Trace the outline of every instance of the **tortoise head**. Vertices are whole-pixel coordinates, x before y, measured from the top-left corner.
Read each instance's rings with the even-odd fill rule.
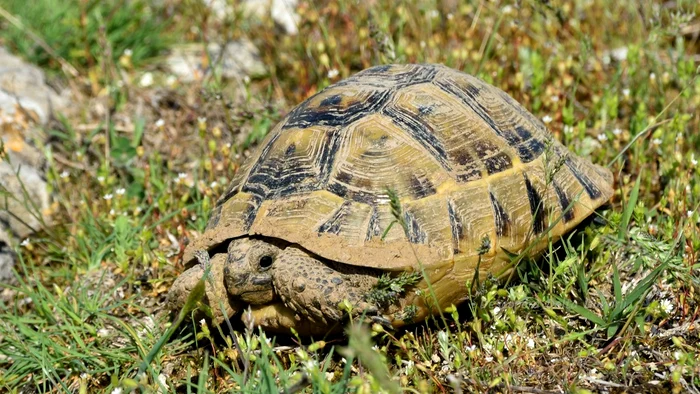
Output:
[[[275,301],[276,297],[273,286],[272,277],[272,268],[275,262],[284,250],[270,243],[255,239],[243,238],[230,242],[224,272],[224,283],[229,295],[238,299],[250,305],[259,305],[268,304]]]

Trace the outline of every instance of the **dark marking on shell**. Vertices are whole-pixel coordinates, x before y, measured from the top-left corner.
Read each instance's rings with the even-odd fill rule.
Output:
[[[459,245],[462,238],[464,234],[464,230],[462,220],[458,215],[456,210],[454,201],[448,199],[448,214],[450,222],[452,236],[453,242],[453,250],[454,254],[460,253]]]
[[[339,149],[343,139],[343,133],[338,129],[328,130],[325,142],[321,148],[321,151],[319,159],[319,177],[321,185],[327,185],[335,159],[335,157]]]
[[[433,185],[431,181],[427,178],[420,178],[414,174],[410,178],[411,190],[412,194],[416,199],[420,199],[435,194],[436,190]]]
[[[546,229],[546,212],[543,200],[526,175],[523,175],[525,183],[533,221],[533,230],[535,234],[540,234]]]
[[[343,283],[343,281],[342,279],[338,277],[335,277],[331,279],[331,282],[336,285],[339,285]]]
[[[287,148],[285,151],[285,156],[289,156],[293,154],[294,153],[296,149],[296,145],[293,143],[291,143]]]
[[[272,156],[268,153],[277,139],[278,135],[265,147],[259,159],[253,166],[248,178],[243,186],[242,191],[251,193],[264,199],[283,197],[321,189],[328,183],[336,155],[342,142],[343,134],[338,128],[327,131],[323,142],[309,163],[309,158],[293,154],[296,148],[293,144],[287,147],[283,156]]]
[[[336,106],[342,103],[342,95],[336,94],[337,95],[332,95],[322,100],[319,107],[323,107]]]
[[[512,168],[512,162],[509,156],[504,152],[503,152],[491,157],[483,159],[483,162],[489,174],[494,174]]]
[[[419,105],[417,108],[420,116],[425,116],[429,115],[434,112],[434,106],[432,105]]]
[[[465,145],[458,147],[449,152],[449,156],[458,164],[462,166],[466,166],[470,164],[474,163],[474,159],[471,154],[469,148]]]
[[[595,199],[600,198],[602,194],[600,190],[588,176],[584,173],[579,170],[574,163],[570,157],[565,160],[566,165],[578,181],[584,188],[586,192],[591,199]]]
[[[508,235],[510,231],[511,222],[509,217],[507,213],[493,193],[489,192],[490,199],[491,203],[494,213],[494,218],[496,233],[499,237],[502,237]]]
[[[478,140],[473,142],[472,143],[472,147],[480,159],[484,159],[484,158],[492,156],[496,154],[500,151],[499,147],[495,145],[491,142],[487,140]]]
[[[322,101],[320,107],[316,108],[310,107],[314,97],[308,99],[294,109],[288,116],[285,123],[282,128],[285,130],[291,128],[307,128],[321,125],[334,127],[347,125],[371,113],[377,112],[392,96],[391,91],[378,89],[371,92],[365,97],[362,96],[356,97],[357,101],[351,101],[345,105],[341,100],[337,100],[336,95],[332,95]],[[324,90],[316,94],[318,95],[329,94]],[[332,88],[337,88],[337,85]]]
[[[246,208],[243,219],[244,221],[244,231],[248,231],[252,225],[257,215],[258,210],[261,203],[263,199],[257,195],[253,195],[253,197],[249,204],[248,208]]]
[[[476,180],[482,178],[482,174],[480,169],[476,168],[471,168],[455,175],[458,182],[465,183]]]
[[[399,73],[390,73],[395,66],[389,65],[382,65],[368,68],[336,84],[342,86],[359,82],[366,85],[375,86],[380,88],[393,85],[393,89],[399,89],[418,84],[431,82],[437,74],[440,66],[421,64],[423,65],[411,65],[406,71]]]
[[[534,138],[526,141],[523,136],[530,133],[521,126],[515,126],[515,130],[503,129],[495,122],[491,115],[489,110],[477,98],[479,90],[472,84],[465,84],[460,81],[453,81],[437,80],[433,83],[444,91],[457,97],[489,126],[497,135],[505,140],[509,146],[515,147],[521,160],[526,163],[531,161],[540,155],[545,146]],[[510,101],[505,102],[515,111],[522,115],[522,110],[516,106]],[[528,143],[528,147],[520,147],[523,143]],[[535,141],[531,143],[527,141]]]
[[[526,128],[522,126],[517,126],[516,125],[515,130],[518,136],[520,137],[521,141],[525,141],[531,138],[532,136],[531,132]]]
[[[379,220],[379,214],[376,205],[372,205],[370,216],[368,223],[368,228],[367,228],[365,240],[368,241],[375,237],[380,235]]]
[[[341,226],[342,226],[344,219],[348,212],[350,207],[350,201],[345,201],[333,214],[327,221],[320,225],[317,231],[320,235],[322,233],[339,234]]]
[[[206,229],[207,230],[209,230],[215,228],[218,224],[220,220],[222,208],[222,206],[218,206],[213,209],[210,217],[207,224]]]
[[[342,198],[350,199],[350,200],[362,203],[369,204],[374,204],[378,198],[376,194],[367,192],[355,190],[351,190],[346,186],[340,183],[333,181],[326,187],[326,190]]]
[[[519,144],[515,146],[516,151],[521,160],[525,163],[529,163],[538,157],[545,150],[545,145],[542,141],[532,138]]]
[[[435,135],[432,126],[423,121],[420,117],[401,108],[397,108],[393,106],[385,107],[383,112],[388,117],[403,130],[404,130],[427,151],[437,160],[440,165],[448,171],[451,171],[451,165],[444,147],[442,143]]]
[[[347,184],[351,183],[353,179],[353,175],[350,173],[342,171],[339,171],[335,177],[336,180],[343,183]]]
[[[571,202],[566,193],[557,183],[558,182],[554,181],[553,186],[559,200],[561,209],[564,214],[563,218],[565,222],[569,222],[574,219],[574,211],[573,206],[569,207]]]
[[[416,244],[425,244],[427,240],[427,235],[418,222],[413,214],[409,211],[405,209],[403,217],[407,227],[407,235],[409,242]]]

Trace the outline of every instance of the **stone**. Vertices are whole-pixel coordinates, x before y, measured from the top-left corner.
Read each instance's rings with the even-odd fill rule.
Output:
[[[10,53],[4,48],[0,47],[0,110],[6,115],[11,116],[20,108],[34,115],[38,124],[45,124],[53,111],[63,109],[67,104],[67,97],[59,94],[46,84],[43,71],[35,66],[27,63]]]
[[[221,20],[225,19],[228,15],[232,15],[236,11],[241,11],[244,18],[254,17],[261,20],[270,17],[286,34],[295,35],[298,33],[298,24],[300,17],[296,12],[296,8],[298,4],[298,0],[245,0],[239,3],[235,10],[230,1],[222,0],[204,0],[205,4],[209,7],[215,17]]]
[[[0,135],[3,145],[0,163],[0,192],[3,196],[0,200],[0,282],[11,282],[15,278],[12,270],[17,257],[14,251],[14,247],[35,232],[51,222],[48,215],[50,199],[43,171],[45,160],[42,152],[31,144],[32,139],[41,138],[41,133],[35,132],[48,122],[54,112],[65,108],[69,101],[67,94],[60,94],[46,84],[44,73],[37,67],[26,63],[0,46]]]
[[[212,42],[205,48],[204,44],[190,44],[175,47],[166,60],[169,70],[184,82],[189,82],[202,79],[211,69],[210,60],[216,67],[220,67],[222,77],[228,79],[258,78],[267,74],[267,70],[260,58],[259,51],[252,42],[245,40],[231,41],[223,46]]]

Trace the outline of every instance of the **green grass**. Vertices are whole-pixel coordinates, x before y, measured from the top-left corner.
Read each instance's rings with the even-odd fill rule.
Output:
[[[643,392],[698,392],[700,388],[700,157],[700,41],[692,32],[700,23],[700,7],[693,1],[645,3],[641,6],[603,1],[482,3],[420,1],[378,2],[370,9],[361,1],[310,2],[300,5],[299,35],[287,37],[269,21],[258,22],[235,13],[218,22],[196,1],[163,1],[174,13],[170,20],[155,11],[160,8],[140,1],[123,8],[89,2],[40,2],[52,13],[11,0],[0,5],[25,23],[24,31],[3,19],[0,40],[39,65],[56,68],[57,56],[45,53],[26,32],[30,29],[79,71],[72,86],[83,86],[74,105],[82,110],[47,127],[52,140],[46,147],[49,185],[56,196],[53,227],[17,247],[22,260],[15,284],[4,284],[0,304],[0,392],[116,392],[139,388],[143,392],[378,392],[520,392],[533,389],[582,393],[632,386]],[[512,281],[505,286],[492,278],[475,278],[471,299],[431,320],[397,332],[351,323],[346,336],[311,339],[265,334],[252,327],[214,327],[198,321],[177,322],[164,307],[165,293],[182,268],[183,246],[202,231],[214,200],[223,193],[245,155],[288,110],[314,92],[365,67],[386,62],[439,62],[474,74],[508,92],[548,126],[571,150],[613,170],[616,190],[610,207],[599,212],[599,223],[570,233],[537,261],[522,260]],[[242,84],[212,78],[186,85],[145,88],[123,84],[144,72],[143,63],[172,43],[246,36],[254,40],[271,72],[267,78]],[[411,280],[386,281],[386,298]],[[132,63],[119,61],[125,48],[132,49]],[[80,25],[80,12],[87,14],[87,24]],[[113,111],[106,117],[96,103]],[[101,38],[100,23],[111,33]]]

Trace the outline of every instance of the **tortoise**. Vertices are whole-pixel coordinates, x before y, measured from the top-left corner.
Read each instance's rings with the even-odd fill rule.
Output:
[[[187,246],[184,255],[186,271],[177,278],[169,292],[170,307],[179,309],[207,267],[196,263],[197,250],[211,255],[211,280],[206,284],[205,303],[226,306],[212,311],[216,324],[249,308],[243,318],[271,332],[322,333],[337,329],[349,317],[362,315],[395,328],[421,320],[447,306],[459,304],[469,296],[467,285],[479,268],[479,276],[503,278],[513,270],[513,254],[541,255],[550,241],[557,240],[608,201],[612,194],[613,173],[574,154],[554,138],[545,125],[505,92],[473,76],[438,64],[396,64],[371,67],[328,87],[302,102],[277,124],[235,174],[234,179],[214,207],[204,233]]]

